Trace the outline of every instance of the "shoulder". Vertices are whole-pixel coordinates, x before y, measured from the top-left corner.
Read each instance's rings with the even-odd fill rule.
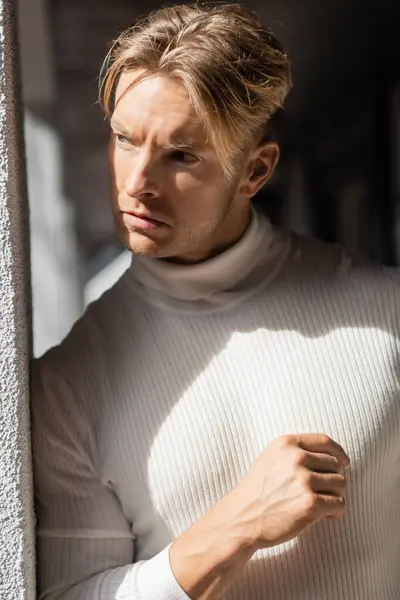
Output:
[[[298,287],[302,289],[306,295],[320,298],[324,306],[341,313],[353,314],[356,321],[360,322],[363,318],[372,325],[383,326],[400,338],[400,269],[396,267],[389,267],[370,260],[341,246],[294,234],[289,265],[290,279],[298,281]]]
[[[358,284],[363,280],[363,287],[373,289],[379,284],[391,289],[398,286],[400,281],[400,269],[396,267],[389,267],[369,259],[359,253],[349,250],[338,244],[328,243],[317,239],[296,234],[292,234],[291,262],[298,265],[302,272],[303,277],[308,274],[312,277],[323,275],[329,281],[350,285]]]

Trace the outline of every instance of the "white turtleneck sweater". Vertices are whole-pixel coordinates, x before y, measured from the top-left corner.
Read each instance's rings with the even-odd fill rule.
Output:
[[[137,257],[118,283],[98,301],[92,304],[64,342],[34,364],[32,411],[38,523],[39,598],[71,600],[188,600],[170,570],[168,548],[172,540],[199,518],[240,480],[257,456],[281,433],[325,432],[342,445],[350,456],[348,509],[344,519],[319,523],[290,543],[256,553],[231,591],[225,597],[229,600],[399,600],[400,596],[400,387],[399,272],[350,258],[341,248],[275,230],[264,217],[255,216],[247,232],[235,246],[212,260],[195,266],[183,266]]]

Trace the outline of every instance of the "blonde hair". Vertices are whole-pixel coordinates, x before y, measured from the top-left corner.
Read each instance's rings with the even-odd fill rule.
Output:
[[[111,116],[115,106],[115,92],[121,73],[140,68],[151,74],[163,74],[180,79],[186,88],[192,105],[218,155],[225,173],[232,174],[234,157],[246,147],[246,143],[258,136],[262,140],[266,133],[267,121],[282,105],[291,85],[290,60],[275,36],[265,28],[253,13],[236,4],[211,6],[198,4],[170,6],[156,11],[135,23],[118,37],[112,46],[103,64],[100,76],[99,98],[107,116]]]

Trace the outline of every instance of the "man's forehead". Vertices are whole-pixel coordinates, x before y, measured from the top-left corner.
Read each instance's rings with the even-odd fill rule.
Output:
[[[119,80],[116,91],[115,105],[116,109],[120,106],[125,109],[139,113],[162,114],[167,111],[172,112],[177,116],[180,115],[183,117],[194,114],[187,90],[181,82],[177,80],[156,74],[149,74],[135,71],[122,74]]]
[[[204,129],[193,109],[186,90],[182,91],[182,86],[173,81],[169,81],[162,77],[153,76],[137,81],[134,75],[129,78],[125,74],[125,78],[117,89],[115,110],[111,118],[111,125],[127,133],[134,133],[141,136],[148,133],[160,134],[177,143],[193,145],[206,142]]]

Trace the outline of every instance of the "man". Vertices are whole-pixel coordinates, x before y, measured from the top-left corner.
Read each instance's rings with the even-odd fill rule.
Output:
[[[290,88],[289,59],[275,38],[248,12],[237,6],[173,6],[156,12],[127,31],[117,40],[105,62],[100,92],[111,126],[110,159],[115,223],[123,243],[133,254],[132,266],[109,292],[91,306],[63,343],[35,364],[33,379],[33,431],[37,501],[40,598],[50,600],[256,599],[262,600],[398,600],[400,592],[400,501],[398,272],[353,259],[340,248],[277,230],[251,207],[251,199],[270,177],[278,160],[278,145],[268,140],[268,122]]]

